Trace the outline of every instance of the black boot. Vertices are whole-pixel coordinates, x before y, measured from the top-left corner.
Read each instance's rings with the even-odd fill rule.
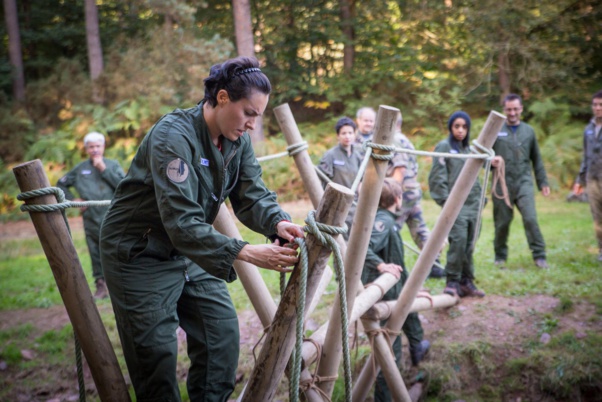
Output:
[[[419,344],[414,347],[410,347],[410,353],[412,364],[413,366],[417,366],[424,358],[430,350],[430,342],[427,340],[422,340]]]

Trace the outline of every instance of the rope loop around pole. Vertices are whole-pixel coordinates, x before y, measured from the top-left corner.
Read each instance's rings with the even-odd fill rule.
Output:
[[[364,148],[370,147],[371,148],[385,151],[389,151],[389,154],[377,154],[372,151],[371,157],[377,160],[385,161],[389,161],[394,157],[394,153],[396,149],[396,146],[388,145],[378,144],[371,141],[366,141],[363,145]]]
[[[321,245],[331,250],[333,254],[335,271],[338,282],[341,314],[342,340],[345,380],[345,387],[346,401],[351,402],[352,389],[351,366],[347,332],[348,324],[345,277],[343,258],[334,235],[347,233],[347,226],[338,227],[315,222],[315,211],[311,210],[305,220],[306,225],[304,229],[307,233],[312,234]],[[297,305],[296,343],[292,358],[293,366],[293,374],[291,380],[290,400],[294,402],[299,401],[300,378],[302,366],[302,347],[304,336],[305,297],[307,282],[308,260],[305,239],[296,237],[295,242],[299,245],[300,255],[298,267],[301,271],[298,290]]]
[[[47,187],[29,191],[17,195],[18,200],[23,201],[46,195],[55,195],[58,203],[54,204],[21,205],[20,210],[24,212],[30,211],[31,212],[50,212],[62,210],[69,208],[96,207],[101,206],[107,206],[110,204],[110,200],[87,201],[67,201],[63,190],[57,187]]]
[[[298,143],[290,145],[285,149],[288,151],[288,155],[292,157],[293,156],[305,150],[309,149],[309,147],[307,141],[303,141]]]

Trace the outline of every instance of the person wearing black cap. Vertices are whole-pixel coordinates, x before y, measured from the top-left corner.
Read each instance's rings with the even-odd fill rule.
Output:
[[[463,296],[485,297],[485,292],[477,289],[474,283],[473,239],[477,231],[477,225],[481,192],[481,187],[477,179],[474,184],[449,234],[448,240],[449,244],[446,267],[447,283],[444,292],[452,295]],[[431,197],[438,205],[443,206],[465,163],[465,159],[438,157],[433,159],[433,163],[428,179]],[[468,114],[462,111],[452,113],[448,121],[449,137],[436,145],[434,152],[457,154],[466,154],[470,153],[469,145],[471,120]]]

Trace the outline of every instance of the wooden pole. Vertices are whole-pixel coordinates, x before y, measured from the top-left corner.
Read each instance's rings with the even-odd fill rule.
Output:
[[[324,194],[324,190],[307,150],[304,150],[297,153],[293,156],[295,163],[303,181],[304,186],[309,196],[314,208],[317,208]],[[274,108],[274,114],[289,146],[297,144],[304,143],[289,105],[285,103]]]
[[[355,214],[349,239],[345,260],[347,291],[347,303],[348,311],[352,311],[367,251],[388,162],[374,159],[368,165],[360,191],[356,214]],[[342,353],[341,330],[340,301],[337,296],[331,313],[329,326],[318,371],[319,376],[325,378],[332,378],[337,376]],[[373,142],[377,144],[390,145],[393,140],[395,127],[399,109],[380,105],[377,118]],[[331,396],[335,381],[322,381],[319,386],[324,393]],[[380,154],[386,154],[390,152],[373,149],[373,153]]]
[[[381,332],[377,332],[373,337],[372,341],[373,349],[373,356],[376,356],[377,362],[382,369],[384,377],[392,397],[392,400],[396,401],[411,402],[410,396],[402,378],[391,347],[387,339]],[[379,331],[381,328],[378,322],[362,318],[362,325],[367,333],[371,331]],[[395,336],[391,336],[391,341],[395,341]],[[351,400],[359,400],[353,395]],[[372,363],[369,359],[366,363]]]
[[[52,271],[58,288],[77,337],[87,361],[100,398],[104,401],[130,401],[130,397],[115,354],[95,304],[67,226],[61,212],[57,210],[52,212],[30,212],[31,218]],[[35,160],[16,166],[13,171],[21,192],[26,192],[51,187],[40,160]],[[25,201],[27,205],[48,205],[57,203],[54,195],[45,195]]]
[[[297,295],[300,284],[300,270],[298,266],[292,274],[287,287],[283,295],[274,319],[246,388],[242,401],[268,401],[273,399],[277,387],[284,372],[295,343],[295,320],[297,312],[296,303]],[[353,198],[353,193],[348,189],[342,186],[330,183],[327,187],[324,197],[319,206],[316,215],[316,221],[328,225],[341,226],[344,222]],[[306,239],[308,254],[308,265],[306,294],[307,299],[306,306],[310,303],[322,275],[330,254],[330,250],[321,244],[313,235],[309,234]]]
[[[456,219],[476,179],[483,164],[483,159],[468,159],[465,164],[455,184],[423,249],[398,298],[395,309],[387,322],[386,327],[395,331],[399,331],[406,319],[413,301],[424,283],[436,258]],[[479,144],[489,149],[492,147],[505,120],[505,116],[492,110],[477,140]],[[366,364],[363,369],[356,383],[358,389],[361,381],[363,388],[370,387],[376,374],[374,370],[379,368]]]
[[[442,294],[440,295],[428,295],[428,297],[420,297],[420,295],[414,300],[409,311],[411,313],[435,309],[450,307],[458,303],[459,298],[446,294]],[[375,304],[362,315],[362,318],[378,321],[388,320],[397,305],[397,300],[392,300],[390,301],[382,301]]]
[[[302,150],[294,155],[293,158],[302,179],[305,189],[309,196],[314,209],[317,209],[319,204],[323,197],[324,191],[321,181],[316,173],[315,168],[307,150]],[[274,114],[288,144],[290,146],[303,143],[303,140],[289,105],[285,103],[274,108]],[[322,397],[314,389],[310,388],[305,393],[305,397],[309,402],[317,401],[321,401]],[[342,256],[346,255],[347,246],[341,235],[336,238]],[[311,375],[307,368],[308,364],[304,364],[304,368],[301,374],[301,380],[305,382],[310,381]]]

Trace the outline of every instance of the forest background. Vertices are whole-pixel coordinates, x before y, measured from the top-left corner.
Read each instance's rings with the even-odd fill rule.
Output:
[[[193,107],[203,96],[203,81],[211,65],[238,54],[257,55],[274,88],[263,122],[263,130],[253,135],[257,155],[283,151],[286,145],[270,109],[286,102],[290,105],[315,161],[335,143],[334,122],[343,115],[354,116],[358,107],[386,104],[401,109],[404,118],[403,129],[420,149],[431,149],[446,133],[446,120],[452,111],[463,108],[474,118],[473,127],[479,129],[490,110],[501,110],[500,98],[511,91],[523,95],[525,106],[524,120],[535,127],[552,186],[556,190],[570,187],[580,166],[583,128],[591,116],[591,95],[602,88],[602,2],[596,0],[518,1],[474,0],[400,0],[396,1],[244,0],[119,0],[3,0],[0,51],[0,220],[21,218],[15,196],[19,192],[10,168],[23,161],[40,158],[52,183],[84,158],[82,137],[92,129],[108,135],[106,157],[118,159],[126,170],[142,137],[161,115],[178,107]],[[290,171],[290,161],[271,164],[265,179],[284,201],[303,195],[302,181]]]

